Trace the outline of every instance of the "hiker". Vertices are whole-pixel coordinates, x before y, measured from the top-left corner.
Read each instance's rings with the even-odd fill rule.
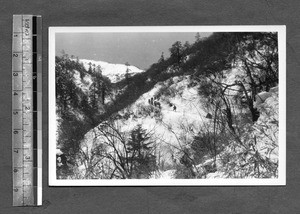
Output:
[[[209,113],[207,113],[206,118],[211,119],[212,119],[212,115]]]

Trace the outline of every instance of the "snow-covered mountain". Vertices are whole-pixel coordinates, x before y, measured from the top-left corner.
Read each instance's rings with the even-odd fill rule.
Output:
[[[152,137],[156,139],[156,155],[161,157],[161,161],[166,165],[171,165],[180,158],[177,154],[182,146],[191,141],[195,134],[204,121],[207,122],[209,119],[205,117],[207,113],[201,108],[201,100],[197,94],[197,90],[196,86],[190,87],[191,80],[190,76],[183,76],[179,77],[172,77],[166,81],[157,83],[152,90],[140,96],[138,100],[131,105],[118,112],[117,111],[118,118],[114,122],[119,126],[122,133],[128,133],[140,124],[142,128],[151,132]],[[86,134],[82,144],[82,148],[84,151],[88,151],[94,147],[95,134],[97,135],[98,126]],[[156,173],[152,178],[171,178],[173,170],[167,172],[161,171]],[[101,139],[100,134],[98,137],[99,142],[106,139]],[[151,103],[151,99],[153,99],[153,103]]]
[[[208,109],[205,109],[203,101],[197,91],[197,86],[191,84],[193,79],[189,76],[182,76],[178,77],[173,77],[163,82],[159,82],[148,92],[142,95],[132,104],[117,113],[119,119],[113,121],[120,129],[121,133],[128,133],[133,129],[139,125],[144,129],[151,131],[152,138],[156,140],[156,150],[155,154],[166,167],[165,170],[159,170],[152,175],[151,179],[169,179],[175,177],[175,169],[167,167],[178,164],[183,147],[188,147],[200,130],[212,129],[212,119],[206,116],[211,113]],[[266,107],[270,110],[272,117],[276,117],[278,94],[276,87],[269,92],[267,97],[259,102],[255,103],[261,113],[261,117],[257,123],[253,125],[253,129],[258,130],[256,134],[260,140],[256,146],[261,155],[276,162],[278,157],[277,149],[270,152],[269,148],[272,143],[276,141],[276,136],[271,140],[261,134],[259,130],[261,123],[265,124],[271,122],[271,116],[266,116]],[[205,174],[206,178],[224,178],[228,176],[224,171],[226,167],[224,164],[223,156],[230,154],[234,154],[234,150],[240,149],[241,154],[244,149],[235,147],[230,144],[217,157],[217,171]],[[96,136],[98,136],[98,143],[106,140],[100,138],[100,134],[96,132],[101,125],[91,130],[86,134],[82,144],[82,149],[88,153],[94,146]],[[232,77],[241,73],[235,70],[230,71],[225,71],[224,83],[232,84],[236,79]],[[205,161],[195,167],[195,171],[201,172],[205,172],[207,166],[213,165],[213,158],[208,157]],[[277,124],[271,124],[272,130],[276,133]],[[265,92],[257,95],[261,97]],[[150,102],[153,98],[153,103]],[[155,102],[160,104],[154,104]]]
[[[125,75],[128,68],[128,72],[129,76],[134,76],[134,75],[145,71],[141,69],[140,69],[135,66],[131,65],[128,66],[124,64],[115,64],[102,61],[98,61],[83,59],[80,60],[80,62],[83,63],[84,67],[88,70],[90,66],[95,67],[100,66],[102,73],[102,75],[106,76],[110,79],[112,83],[115,83],[125,78]]]
[[[137,67],[124,64],[113,64],[101,61],[69,59],[65,57],[57,57],[56,73],[60,74],[58,89],[59,106],[58,117],[61,122],[57,123],[61,132],[57,154],[66,152],[69,157],[71,165],[67,167],[77,179],[115,179],[146,178],[153,179],[190,178],[278,178],[278,132],[278,74],[276,56],[276,49],[271,53],[264,52],[265,47],[256,42],[260,51],[255,52],[248,42],[248,37],[244,37],[245,42],[240,44],[240,40],[236,41],[244,51],[230,53],[232,49],[215,46],[212,52],[208,51],[213,43],[208,43],[206,53],[197,42],[194,47],[197,51],[193,50],[181,61],[174,57],[154,64],[145,72]],[[227,45],[223,34],[213,39]],[[236,37],[229,37],[229,42]],[[66,174],[61,167],[62,175]],[[223,56],[225,51],[229,57]],[[268,56],[262,57],[262,53]],[[69,123],[71,118],[73,123]],[[78,128],[74,129],[75,124]]]

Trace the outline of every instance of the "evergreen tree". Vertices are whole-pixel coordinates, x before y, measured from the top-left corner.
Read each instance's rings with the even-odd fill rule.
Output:
[[[158,62],[161,63],[165,61],[164,56],[164,52],[162,52],[161,56]]]
[[[102,70],[100,65],[97,65],[96,70],[96,72],[100,74],[102,77]]]
[[[70,64],[70,59],[62,57],[63,58],[57,57],[56,58],[56,68],[55,66],[56,74],[56,98],[57,106],[63,110],[63,111],[68,108],[71,103],[75,104],[78,100],[78,98],[76,94],[77,88],[76,84],[74,82],[74,72],[72,66],[72,64]]]
[[[180,41],[176,41],[178,42],[175,42],[169,50],[170,52],[171,57],[176,60],[176,61],[178,65],[180,64],[183,57],[183,53],[184,49]]]
[[[197,43],[198,42],[201,40],[201,36],[199,32],[197,32],[195,38]]]
[[[130,74],[129,73],[130,69],[129,68],[130,64],[127,62],[124,64],[127,66],[125,75],[125,79],[127,83],[128,84],[129,84],[129,80]]]
[[[187,40],[184,44],[183,48],[184,50],[188,50],[191,46],[191,45]]]
[[[90,95],[91,105],[96,111],[98,108],[98,107],[100,100],[102,92],[102,75],[99,73],[94,72],[92,78],[93,76],[92,81],[93,79],[92,83],[90,87]]]
[[[102,104],[105,104],[105,97],[109,95],[111,93],[112,85],[110,79],[108,77],[102,76],[102,80],[101,91],[102,95],[101,100],[102,100]]]
[[[145,129],[144,129],[139,125],[138,127],[134,129],[131,133],[131,137],[128,143],[128,150],[131,155],[132,172],[133,176],[137,178],[141,178],[143,176],[148,178],[151,174],[152,172],[156,170],[156,156],[152,153],[154,153],[154,146],[152,141],[150,141],[150,136],[147,134]]]
[[[90,62],[87,64],[89,65],[88,72],[90,74],[92,74],[92,63]]]

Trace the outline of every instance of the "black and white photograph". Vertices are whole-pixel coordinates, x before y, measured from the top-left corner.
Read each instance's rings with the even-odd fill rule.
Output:
[[[286,67],[285,26],[170,26],[144,27],[49,27],[49,186],[104,186],[165,185],[285,185],[286,179]]]

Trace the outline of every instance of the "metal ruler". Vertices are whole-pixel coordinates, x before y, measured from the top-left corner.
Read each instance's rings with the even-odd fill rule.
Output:
[[[13,22],[12,49],[12,153],[13,197],[13,206],[34,206],[42,204],[42,123],[42,29],[41,16],[27,15],[13,15]]]

